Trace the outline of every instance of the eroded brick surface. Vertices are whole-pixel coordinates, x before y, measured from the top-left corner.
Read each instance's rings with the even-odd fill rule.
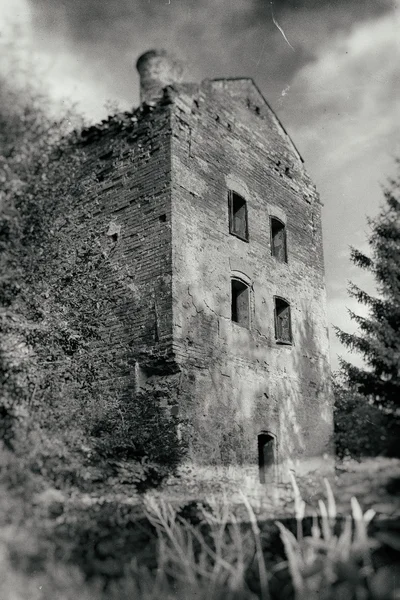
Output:
[[[182,87],[173,110],[172,166],[172,217],[174,340],[177,359],[183,370],[181,408],[189,424],[189,436],[193,457],[204,462],[257,462],[257,434],[265,430],[276,436],[279,462],[289,458],[305,466],[330,450],[332,419],[321,224],[321,207],[318,196],[304,169],[301,157],[250,80],[206,82],[196,89]],[[251,330],[231,321],[230,278],[236,275],[251,283]],[[227,189],[234,189],[246,198],[248,206],[249,243],[229,234]],[[274,326],[274,295],[284,297],[291,305],[293,345],[287,346],[276,344]],[[288,263],[279,263],[271,254],[269,216],[276,216],[287,224]]]
[[[135,113],[112,117],[108,122],[84,132],[82,139],[87,159],[82,165],[82,173],[84,193],[77,201],[74,221],[82,224],[70,232],[72,245],[92,236],[94,244],[98,244],[108,265],[108,287],[113,309],[106,316],[106,323],[99,350],[115,368],[114,375],[117,388],[133,399],[136,383],[137,363],[145,373],[171,373],[176,371],[172,358],[172,315],[171,210],[170,187],[171,171],[171,132],[170,111],[165,106],[150,110],[140,110]]]
[[[85,133],[88,159],[82,170],[88,174],[87,193],[77,209],[86,214],[85,227],[91,228],[121,276],[123,291],[115,296],[115,313],[110,315],[107,348],[112,360],[126,362],[124,377],[133,402],[135,385],[159,385],[166,390],[167,403],[178,406],[183,425],[181,431],[194,462],[206,464],[235,463],[257,465],[257,435],[266,431],[275,436],[278,463],[300,469],[306,465],[313,467],[323,454],[331,452],[332,414],[320,204],[317,192],[305,171],[300,155],[251,79],[206,81],[201,84],[181,84],[167,87],[162,97],[138,110]],[[243,278],[251,287],[251,324],[249,330],[231,321],[231,279],[234,275]],[[248,243],[229,233],[227,189],[235,190],[247,200],[249,239]],[[274,296],[284,297],[291,305],[293,344],[281,345],[275,341],[274,318]],[[288,263],[280,263],[271,255],[270,215],[286,223]]]

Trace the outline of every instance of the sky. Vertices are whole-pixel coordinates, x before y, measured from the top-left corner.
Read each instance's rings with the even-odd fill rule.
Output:
[[[349,261],[350,245],[367,252],[368,218],[376,215],[383,200],[382,186],[393,171],[393,157],[400,154],[400,0],[192,0],[0,0],[0,28],[3,40],[13,38],[21,61],[25,63],[30,76],[34,73],[45,87],[57,113],[65,100],[75,103],[90,121],[98,121],[117,108],[129,109],[138,104],[138,78],[135,68],[136,57],[150,48],[166,48],[187,62],[186,80],[199,81],[204,78],[246,76],[253,77],[301,152],[307,169],[317,186],[323,205],[323,227],[329,323],[350,331],[356,331],[346,309],[365,315],[365,310],[349,297],[346,290],[349,279],[370,292],[374,291],[372,279]],[[339,355],[360,365],[360,357],[348,353],[330,329],[332,367],[337,369]],[[7,57],[1,56],[0,68],[7,68]]]

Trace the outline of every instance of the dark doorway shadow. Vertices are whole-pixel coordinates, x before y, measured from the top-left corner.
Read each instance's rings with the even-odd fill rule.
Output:
[[[268,432],[263,432],[258,435],[258,451],[259,473],[260,483],[276,483],[276,466],[277,464],[276,439],[274,435]]]

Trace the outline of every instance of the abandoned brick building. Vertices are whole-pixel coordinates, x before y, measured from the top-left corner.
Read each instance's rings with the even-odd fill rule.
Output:
[[[113,259],[126,270],[131,302],[125,330],[110,332],[109,343],[115,347],[116,358],[124,350],[132,367],[125,376],[134,401],[134,391],[158,386],[165,391],[167,409],[180,416],[180,434],[187,442],[191,459],[204,464],[248,464],[260,467],[261,481],[267,473],[280,473],[282,464],[297,469],[331,453],[332,417],[320,202],[317,192],[305,170],[300,154],[251,78],[208,79],[200,83],[182,83],[183,69],[181,63],[164,52],[151,50],[140,57],[137,63],[140,79],[141,106],[133,112],[115,116],[83,132],[90,155],[88,167],[98,175],[85,203],[96,202],[93,223],[99,234],[115,242]]]

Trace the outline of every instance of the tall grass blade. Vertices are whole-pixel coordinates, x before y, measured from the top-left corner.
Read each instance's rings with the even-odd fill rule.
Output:
[[[318,519],[316,514],[313,514],[312,519],[311,535],[314,540],[317,540],[321,538],[321,531],[318,524]]]
[[[365,547],[367,542],[367,524],[364,520],[364,516],[360,505],[356,497],[352,496],[351,501],[352,513],[355,524],[355,542],[361,547]]]
[[[349,560],[351,551],[352,541],[352,520],[350,516],[347,516],[345,522],[343,530],[339,537],[336,549],[339,558],[345,562]]]
[[[319,507],[321,516],[321,524],[323,536],[326,541],[329,541],[331,538],[331,529],[330,524],[328,518],[328,513],[325,504],[321,499],[318,503]]]
[[[294,475],[292,471],[289,471],[289,473],[294,494],[294,509],[297,526],[297,539],[300,540],[303,538],[303,531],[302,522],[304,517],[306,504],[305,503],[301,496],[301,494]]]
[[[248,513],[251,524],[255,542],[256,550],[256,556],[259,574],[260,582],[261,600],[269,600],[270,596],[269,591],[268,579],[264,556],[261,543],[260,532],[256,517],[247,497],[241,491],[241,497]]]
[[[329,518],[334,519],[336,518],[337,514],[336,504],[332,490],[329,482],[327,478],[324,478],[324,482],[326,490],[328,510],[327,510]]]
[[[280,522],[276,522],[277,527],[278,526],[288,561],[289,569],[296,594],[296,600],[301,600],[305,598],[304,593],[304,582],[301,574],[302,564],[300,547],[296,539],[290,531]]]

